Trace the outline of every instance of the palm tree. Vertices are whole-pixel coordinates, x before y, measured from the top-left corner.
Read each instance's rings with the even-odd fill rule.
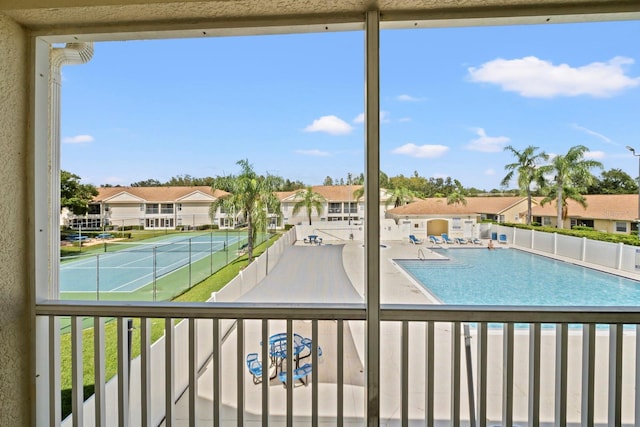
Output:
[[[591,169],[596,168],[603,168],[602,164],[598,161],[585,159],[584,154],[590,150],[581,144],[576,146],[571,147],[565,155],[558,155],[552,158],[550,165],[545,165],[540,168],[542,174],[555,173],[553,183],[547,196],[541,202],[541,206],[555,199],[557,207],[557,228],[563,228],[563,221],[566,217],[568,213],[566,201],[569,199],[575,200],[586,208],[586,201],[581,193],[585,191],[587,186],[595,179],[591,173]]]
[[[386,191],[388,196],[385,202],[385,207],[388,207],[392,202],[394,208],[410,203],[417,195],[411,190],[405,187],[396,187]]]
[[[357,203],[358,202],[364,197],[365,193],[365,189],[364,185],[354,190],[353,195],[353,196]]]
[[[247,224],[248,233],[247,250],[249,262],[253,259],[254,242],[257,236],[258,230],[266,230],[268,219],[268,213],[275,213],[280,216],[280,202],[274,193],[277,186],[277,177],[269,174],[265,176],[258,176],[249,162],[247,159],[236,162],[241,168],[241,173],[236,176],[231,175],[226,177],[217,178],[214,183],[214,188],[223,189],[231,194],[214,202],[212,207],[213,211],[219,206],[223,206],[227,211],[231,210],[235,211],[238,218],[242,218]]]
[[[456,179],[454,179],[455,189],[447,195],[447,205],[456,204],[461,204],[466,205],[467,203],[465,196],[466,196],[466,191],[460,182]]]
[[[314,209],[319,217],[322,213],[323,209],[323,204],[326,200],[323,196],[316,192],[310,186],[303,190],[296,193],[295,197],[300,197],[300,200],[294,204],[293,209],[293,215],[295,216],[301,209],[305,208],[309,221],[309,225],[312,225],[312,213]]]
[[[540,148],[533,146],[528,146],[520,152],[510,145],[504,148],[505,151],[510,151],[517,158],[516,162],[505,165],[505,170],[509,171],[500,184],[506,188],[517,172],[518,187],[521,193],[527,196],[527,214],[526,221],[527,225],[531,224],[532,212],[532,199],[531,184],[534,182],[539,182],[541,177],[540,170],[540,161],[548,161],[549,155],[543,151],[541,152],[535,152]]]

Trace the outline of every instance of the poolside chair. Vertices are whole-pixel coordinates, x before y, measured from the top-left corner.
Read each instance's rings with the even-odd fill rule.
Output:
[[[409,235],[409,240],[411,244],[422,244],[422,241],[415,237],[417,236],[413,235]]]
[[[458,237],[454,239],[455,243],[460,244],[466,244],[468,243],[467,239],[460,237]]]
[[[442,233],[441,236],[445,243],[450,244],[454,244],[455,242],[451,239],[449,238],[447,233]]]
[[[507,242],[507,235],[505,234],[500,234],[498,237],[498,242],[502,244],[506,244]]]
[[[429,241],[433,244],[439,245],[444,243],[444,241],[439,237],[432,235],[429,236]]]
[[[470,239],[471,243],[478,245],[482,245],[482,241],[481,240],[477,238],[472,238],[474,239]]]
[[[258,359],[258,353],[248,353],[246,359],[246,363],[249,371],[252,375],[254,384],[258,384],[262,382],[262,363]]]

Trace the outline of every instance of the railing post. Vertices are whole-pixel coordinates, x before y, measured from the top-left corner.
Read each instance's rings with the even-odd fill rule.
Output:
[[[635,390],[636,390],[634,402],[635,402],[634,409],[635,407],[634,418],[634,426],[640,426],[640,367],[640,325],[636,325],[635,330],[635,344],[636,342],[635,351]]]
[[[451,352],[452,356],[451,367],[451,426],[456,427],[460,427],[460,391],[461,365],[460,360],[461,354],[460,341],[461,329],[460,322],[456,321],[452,323],[451,334]]]
[[[502,368],[503,372],[502,427],[512,427],[513,423],[513,407],[514,361],[514,323],[505,323],[503,326],[503,364]]]
[[[532,323],[529,327],[529,400],[528,411],[529,425],[532,427],[539,427],[540,423],[540,382],[541,368],[541,323]]]
[[[73,427],[83,426],[84,410],[83,362],[83,330],[82,326],[83,318],[78,316],[72,316],[71,321],[71,329],[72,373],[72,401],[73,423]]]
[[[168,316],[165,320],[165,427],[172,427],[175,422],[175,365],[175,331],[173,319]]]
[[[478,407],[477,416],[479,427],[487,427],[487,395],[487,383],[488,341],[487,323],[483,322],[478,324],[477,337],[477,380],[478,384],[477,389],[477,399]]]
[[[609,380],[608,403],[608,426],[621,426],[621,410],[622,388],[622,372],[623,324],[611,324],[609,327]]]
[[[581,425],[585,427],[594,427],[594,394],[595,372],[595,343],[596,339],[595,330],[595,324],[583,324],[582,349],[582,390],[581,413]]]
[[[556,367],[555,390],[555,427],[566,427],[567,413],[567,366],[568,344],[568,323],[556,324],[556,358],[555,363]]]
[[[96,316],[94,320],[94,390],[95,394],[94,398],[95,406],[95,426],[98,427],[106,426],[106,395],[105,391],[106,379],[105,337],[105,318]]]
[[[152,424],[151,401],[151,320],[147,316],[140,319],[140,380],[141,384],[140,388],[141,392],[141,423],[142,427],[151,427]]]
[[[130,422],[129,415],[129,363],[130,355],[127,341],[128,333],[128,323],[124,317],[118,317],[117,321],[118,335],[117,333],[118,349],[118,425],[122,427],[128,427]]]

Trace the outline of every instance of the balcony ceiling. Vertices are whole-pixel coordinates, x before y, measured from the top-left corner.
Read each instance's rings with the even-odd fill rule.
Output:
[[[493,17],[544,17],[543,22],[554,22],[557,15],[563,15],[563,20],[584,20],[584,14],[593,14],[589,19],[611,19],[610,13],[617,13],[615,19],[638,19],[631,12],[640,12],[640,2],[636,0],[370,0],[212,0],[208,1],[128,0],[0,0],[0,12],[6,14],[21,25],[41,33],[85,32],[99,28],[112,32],[149,30],[155,27],[181,26],[185,28],[275,25],[287,26],[302,20],[306,23],[361,22],[365,11],[375,9],[381,10],[382,22],[453,19],[483,19]]]

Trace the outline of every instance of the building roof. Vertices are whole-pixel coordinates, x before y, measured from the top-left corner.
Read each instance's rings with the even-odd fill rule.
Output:
[[[172,187],[159,186],[155,187],[102,187],[98,188],[99,195],[93,198],[93,202],[106,202],[121,194],[127,194],[148,202],[173,202],[178,201],[194,193],[200,193],[216,199],[223,197],[229,193],[218,189],[214,190],[208,186],[176,186]]]
[[[638,195],[634,194],[625,194],[623,195],[584,195],[588,206],[584,208],[578,203],[569,199],[567,200],[568,210],[567,217],[572,218],[597,219],[614,220],[625,220],[630,221],[638,218]],[[555,201],[541,206],[537,205],[532,208],[532,216],[556,217],[557,213],[557,209]]]
[[[355,202],[356,200],[354,192],[362,187],[362,185],[343,185],[323,186],[320,185],[311,187],[313,191],[323,196],[328,201],[347,201]],[[295,197],[298,192],[306,190],[304,189],[286,192],[280,192],[276,193],[281,201],[298,201],[300,198]],[[364,201],[364,198],[360,199]]]
[[[429,198],[388,210],[387,213],[396,216],[407,216],[430,215],[440,214],[443,215],[475,215],[484,213],[487,214],[499,214],[519,203],[526,201],[526,198],[520,197],[466,197],[466,204],[447,204],[447,198]]]
[[[323,196],[327,201],[336,202],[350,202],[363,201],[367,198],[364,196],[357,200],[353,193],[364,186],[360,185],[337,185],[327,186],[319,185],[311,187],[313,191]],[[295,197],[298,192],[306,190],[304,188],[299,190],[284,192],[277,192],[276,194],[281,201],[297,201],[300,199]],[[389,196],[386,189],[380,188],[380,197],[381,201],[386,201]],[[419,200],[421,199],[415,198],[413,200]]]

